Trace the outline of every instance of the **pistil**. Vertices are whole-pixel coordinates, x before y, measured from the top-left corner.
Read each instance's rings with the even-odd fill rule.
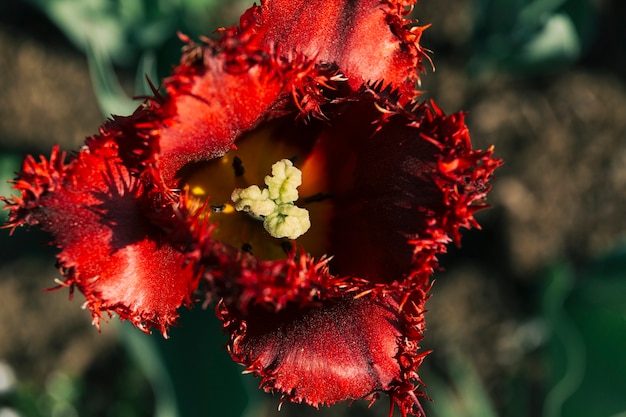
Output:
[[[265,181],[267,188],[261,189],[255,185],[242,189],[237,188],[232,193],[231,198],[237,211],[243,211],[263,220],[263,225],[266,231],[274,238],[281,238],[296,239],[308,231],[311,225],[308,211],[293,204],[298,198],[298,192],[297,188],[302,182],[302,173],[289,159],[282,159],[272,165],[272,175],[266,176]]]
[[[252,132],[239,140],[236,147],[220,158],[190,168],[182,183],[197,199],[193,204],[201,205],[208,198],[207,213],[215,226],[211,237],[264,260],[280,259],[297,248],[316,257],[321,257],[328,252],[328,238],[334,203],[333,195],[327,192],[329,180],[324,175],[326,166],[323,155],[316,154],[310,159],[317,137],[310,125],[305,129],[286,129],[282,120]],[[298,245],[292,244],[296,238]]]

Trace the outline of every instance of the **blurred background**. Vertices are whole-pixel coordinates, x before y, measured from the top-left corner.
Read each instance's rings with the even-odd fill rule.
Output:
[[[591,417],[626,417],[626,48],[626,2],[618,0],[420,0],[414,14],[421,24],[432,23],[421,43],[432,52],[435,70],[423,75],[422,89],[448,113],[465,110],[475,146],[483,149],[495,143],[496,155],[504,159],[488,201],[493,207],[477,215],[484,230],[465,232],[462,248],[453,248],[441,259],[444,270],[438,272],[428,308],[425,350],[434,349],[420,370],[432,402],[423,401],[429,417]],[[252,375],[243,376],[221,347],[226,341],[211,311],[196,309],[183,315],[180,327],[172,329],[169,340],[143,334],[113,320],[103,324],[101,333],[91,326],[89,313],[81,310],[81,296],[68,303],[66,291],[42,292],[55,285],[54,250],[43,244],[48,238],[35,230],[18,230],[11,239],[7,230],[0,231],[0,417],[52,417],[339,416],[386,416],[389,408],[385,398],[370,408],[360,402],[319,409],[287,404],[277,411],[278,399],[260,392]],[[72,151],[97,130],[105,115],[130,113],[138,104],[129,97],[146,93],[145,75],[159,81],[179,60],[181,43],[175,35],[178,30],[195,38],[236,22],[249,1],[201,0],[16,0],[0,2],[0,195],[11,194],[9,183],[26,153],[47,154],[54,143]]]

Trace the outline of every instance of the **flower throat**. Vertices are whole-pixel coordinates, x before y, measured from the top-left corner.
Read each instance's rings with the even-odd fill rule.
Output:
[[[302,132],[284,132],[278,123],[253,132],[239,140],[234,148],[222,157],[199,165],[183,183],[198,203],[205,200],[207,213],[217,226],[212,233],[212,237],[265,260],[280,259],[293,249],[292,240],[297,239],[297,245],[316,257],[326,253],[328,224],[332,210],[332,199],[324,190],[327,181],[323,176],[323,171],[311,155],[313,140],[302,137]]]

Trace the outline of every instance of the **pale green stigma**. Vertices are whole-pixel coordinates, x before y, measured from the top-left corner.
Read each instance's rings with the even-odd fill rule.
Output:
[[[283,203],[292,203],[298,199],[298,194],[297,187],[301,185],[302,181],[302,173],[298,168],[294,167],[292,162],[286,158],[277,162],[272,165],[272,176],[265,176],[265,184],[267,185],[269,192],[269,198],[278,204]]]
[[[272,175],[265,176],[265,183],[268,188],[261,189],[255,185],[242,189],[235,189],[230,197],[237,211],[245,211],[254,216],[262,218],[264,227],[271,237],[295,239],[307,232],[311,225],[308,210],[295,206],[294,202],[298,199],[298,192],[297,188],[302,182],[302,173],[298,168],[294,167],[292,162],[286,158],[273,164],[272,169]]]
[[[238,211],[243,211],[248,212],[256,216],[267,216],[273,213],[276,208],[276,203],[269,198],[269,193],[268,189],[260,189],[257,185],[253,185],[244,189],[235,189],[231,195],[231,199],[235,204],[235,209]]]
[[[301,236],[309,229],[311,225],[309,217],[309,212],[305,209],[298,207],[290,203],[288,204],[279,204],[273,213],[264,218],[264,227],[273,237],[278,238],[285,237],[291,239],[295,239]]]

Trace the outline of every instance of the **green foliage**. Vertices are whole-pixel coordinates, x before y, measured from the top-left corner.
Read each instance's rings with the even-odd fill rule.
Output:
[[[445,381],[440,375],[431,371],[427,360],[420,368],[420,376],[428,385],[427,393],[436,402],[424,404],[428,409],[426,415],[434,417],[497,417],[493,403],[486,388],[482,382],[478,373],[472,364],[470,357],[457,353],[448,356],[446,373],[450,376],[450,381]]]
[[[15,173],[19,170],[22,158],[23,155],[5,151],[0,151],[0,196],[10,196],[12,193],[11,184],[9,181],[15,177]],[[5,223],[7,212],[6,210],[0,210],[0,223]],[[3,207],[5,205],[0,203]]]
[[[182,44],[177,37],[178,31],[194,38],[210,35],[216,27],[233,24],[247,3],[242,0],[227,3],[215,0],[28,0],[42,10],[64,33],[73,44],[87,55],[97,98],[104,115],[117,114],[128,115],[138,106],[138,102],[129,97],[120,84],[114,66],[134,68],[137,74],[136,95],[150,94],[145,78],[147,76],[156,83],[170,72],[172,66],[178,62]]]
[[[473,39],[475,52],[470,63],[471,72],[479,75],[501,70],[523,74],[559,70],[577,61],[591,41],[596,21],[596,13],[592,0],[475,0],[475,30]]]
[[[4,415],[2,411],[2,406],[22,417],[75,417],[79,416],[90,417],[96,416],[109,417],[145,417],[152,416],[152,404],[145,401],[145,392],[148,387],[142,375],[137,372],[137,368],[132,366],[126,366],[118,368],[116,373],[109,373],[112,381],[96,381],[58,371],[54,372],[44,381],[20,381],[10,392],[0,393],[0,415]]]
[[[496,399],[485,385],[473,364],[472,353],[451,348],[445,353],[444,368],[435,372],[427,359],[420,368],[420,376],[428,385],[427,393],[435,402],[425,404],[430,417],[492,417],[498,415],[509,417],[525,417],[531,415],[546,417],[626,417],[626,355],[624,349],[626,342],[626,241],[610,253],[577,268],[566,262],[556,262],[546,273],[537,289],[537,305],[528,322],[520,328],[526,335],[519,342],[531,335],[530,347],[495,389],[507,399]]]
[[[220,19],[234,17],[238,11],[236,6],[231,10],[220,7],[223,3],[218,0],[178,0],[174,1],[156,0],[28,0],[43,11],[66,35],[68,39],[83,51],[92,49],[109,57],[116,65],[133,65],[144,51],[158,49],[174,36],[178,30],[192,34],[207,34],[217,22],[211,16],[219,15]],[[229,12],[234,16],[225,16],[225,12]]]
[[[594,261],[579,271],[575,271],[565,265],[557,265],[550,271],[543,301],[543,309],[551,334],[548,346],[546,360],[550,367],[549,384],[550,388],[544,404],[544,417],[555,417],[559,416],[584,417],[588,416],[603,417],[626,415],[626,356],[623,351],[626,343],[626,242],[608,255]]]
[[[221,332],[221,324],[211,309],[206,310],[196,307],[193,311],[181,310],[180,326],[170,329],[170,339],[165,339],[159,334],[146,335],[129,325],[122,326],[122,342],[128,349],[134,361],[143,371],[150,382],[155,394],[155,410],[154,417],[203,417],[208,416],[237,417],[242,415],[248,405],[254,410],[262,394],[256,387],[257,381],[249,375],[242,376],[243,367],[234,363],[223,347],[226,342],[225,336]]]

